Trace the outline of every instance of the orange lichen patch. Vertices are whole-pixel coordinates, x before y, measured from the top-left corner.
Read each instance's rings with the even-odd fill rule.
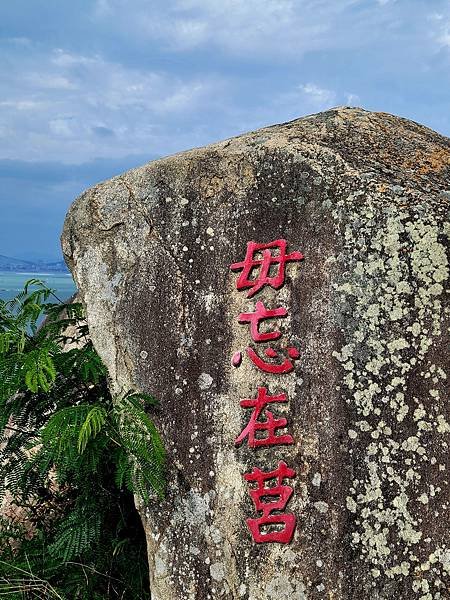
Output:
[[[425,159],[427,164],[421,167],[420,172],[424,174],[431,172],[442,172],[444,168],[450,166],[450,150],[443,148],[435,150]]]
[[[425,156],[422,152],[416,152],[415,156],[404,163],[405,167],[418,171],[422,176],[431,172],[440,173],[447,167],[450,167],[450,150],[446,148],[437,148]]]
[[[385,193],[387,191],[388,187],[388,185],[384,182],[380,182],[382,183],[378,183],[376,187],[377,187],[377,191],[381,193]]]

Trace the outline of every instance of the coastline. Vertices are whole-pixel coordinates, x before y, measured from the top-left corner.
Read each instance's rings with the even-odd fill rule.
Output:
[[[61,271],[55,271],[43,272],[39,271],[39,272],[20,271],[4,270],[0,269],[0,274],[19,275],[27,275],[34,276],[38,275],[49,276],[57,276],[61,275],[65,276],[72,277],[71,272]]]
[[[19,292],[23,289],[25,283],[31,279],[36,279],[41,280],[60,297],[70,297],[75,293],[76,287],[71,274],[63,271],[55,271],[51,272],[41,271],[32,272],[28,271],[4,271],[0,270],[0,299],[5,300],[10,300]]]

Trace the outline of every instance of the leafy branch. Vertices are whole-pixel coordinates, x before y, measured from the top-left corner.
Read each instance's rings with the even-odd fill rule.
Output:
[[[46,581],[50,590],[55,581],[63,580],[79,594],[69,597],[88,597],[86,587],[94,579],[101,585],[95,574],[103,569],[115,584],[108,584],[108,594],[120,589],[119,580],[131,589],[137,586],[129,579],[139,563],[128,565],[129,555],[122,550],[128,547],[122,506],[118,512],[109,504],[114,497],[120,506],[129,493],[147,500],[152,496],[163,498],[165,487],[165,449],[148,411],[157,410],[157,402],[149,395],[133,391],[114,399],[108,390],[106,369],[91,342],[80,302],[63,303],[41,282],[34,279],[12,300],[0,302],[0,432],[0,499],[8,491],[17,506],[26,508],[37,528],[35,539],[28,544],[22,541],[26,559],[39,573],[38,579],[29,581],[27,585],[39,586]],[[1,582],[12,590],[17,583],[13,568],[31,571],[16,552],[11,571],[0,565],[0,596],[3,592]],[[0,552],[10,549],[11,528],[0,525]],[[111,573],[111,564],[128,564],[119,578]],[[99,558],[106,536],[112,556]],[[78,564],[83,564],[91,574],[89,578],[79,576]],[[137,580],[141,582],[146,578],[146,569],[141,569]],[[45,539],[45,546],[35,547],[40,538]],[[141,589],[137,597],[146,598],[146,592]],[[111,511],[116,515],[114,531]],[[56,593],[67,594],[55,586]],[[9,575],[2,579],[2,570]],[[66,566],[63,575],[61,564]],[[26,549],[31,544],[32,552]]]

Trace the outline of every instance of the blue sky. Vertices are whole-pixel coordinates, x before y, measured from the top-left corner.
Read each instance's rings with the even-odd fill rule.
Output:
[[[450,135],[450,2],[446,0],[80,0],[18,0],[0,3],[0,254],[24,258],[54,259],[60,256],[59,235],[66,210],[73,199],[89,185],[154,158],[339,105],[349,105],[390,112],[416,120],[444,134]]]

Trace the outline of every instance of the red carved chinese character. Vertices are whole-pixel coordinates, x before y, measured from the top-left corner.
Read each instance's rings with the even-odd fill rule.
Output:
[[[269,363],[259,356],[253,348],[247,347],[246,351],[249,357],[255,366],[264,372],[276,374],[281,374],[291,372],[294,368],[293,361],[298,359],[300,355],[298,349],[294,347],[289,347],[287,350],[288,354],[292,361],[287,358],[280,364]],[[274,349],[269,347],[265,351],[265,355],[270,358],[277,358],[278,354]]]
[[[287,314],[287,310],[281,307],[276,309],[266,309],[264,305],[261,301],[256,301],[256,309],[254,312],[246,313],[241,313],[238,318],[238,322],[242,324],[250,323],[250,330],[252,338],[255,342],[260,342],[278,339],[281,335],[281,332],[277,331],[262,333],[259,330],[260,322],[267,319],[278,317],[285,317]]]
[[[283,485],[283,478],[292,478],[296,476],[296,472],[288,467],[284,461],[280,461],[276,470],[269,472],[264,472],[254,467],[252,472],[244,475],[245,479],[250,482],[256,482],[257,487],[250,490],[250,495],[254,503],[256,510],[262,512],[262,516],[255,519],[250,518],[246,520],[248,526],[252,534],[254,541],[258,543],[269,542],[289,543],[292,539],[296,523],[296,516],[291,513],[283,513],[271,514],[275,511],[283,511],[293,492],[293,488],[287,485]],[[273,530],[263,534],[261,526],[283,525],[283,529]],[[264,483],[275,478],[277,482],[276,486],[267,487]]]
[[[251,297],[259,291],[265,284],[277,289],[281,288],[284,283],[285,271],[285,265],[287,262],[298,261],[304,258],[302,254],[296,251],[286,255],[287,244],[286,240],[280,239],[266,244],[259,244],[253,241],[248,242],[246,254],[244,261],[232,264],[230,267],[232,271],[242,270],[237,282],[237,290],[252,288],[247,292],[247,297]],[[256,277],[251,278],[252,271],[257,268],[259,271]],[[270,271],[273,264],[277,274],[271,276]],[[271,249],[278,249],[278,254],[273,254]],[[259,253],[262,258],[254,258]]]
[[[267,388],[259,387],[257,399],[241,399],[240,406],[244,408],[254,408],[249,423],[236,439],[234,444],[239,445],[248,435],[248,443],[249,447],[253,448],[261,446],[269,446],[283,444],[292,444],[294,441],[291,435],[287,434],[283,435],[275,435],[275,430],[286,427],[288,419],[284,418],[275,419],[272,413],[268,409],[266,412],[266,420],[262,422],[258,420],[266,405],[270,403],[282,403],[287,402],[287,397],[285,393],[271,396],[267,395]],[[267,432],[267,437],[261,438],[255,438],[256,431]]]

